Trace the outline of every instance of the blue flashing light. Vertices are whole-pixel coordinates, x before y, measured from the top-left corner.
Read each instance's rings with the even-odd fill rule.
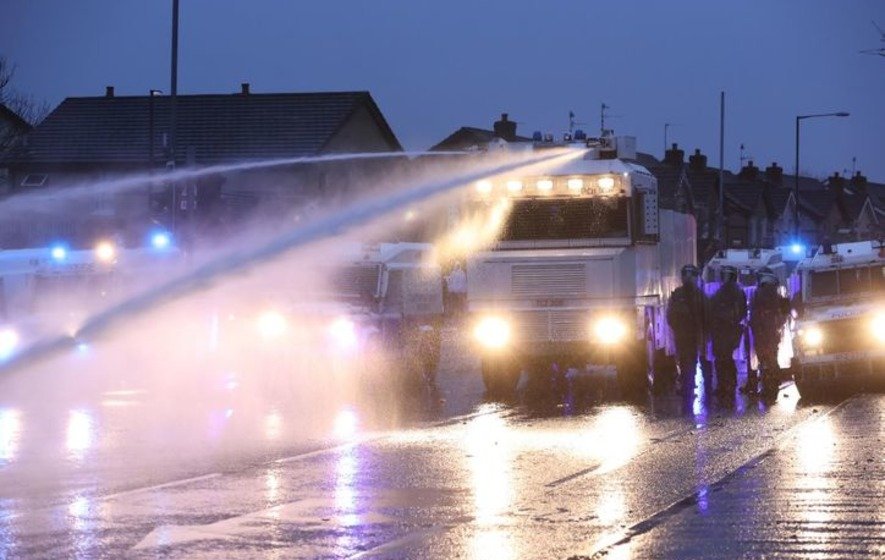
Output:
[[[800,243],[795,243],[791,245],[791,250],[793,254],[798,255],[803,254],[805,251],[805,246]]]
[[[167,232],[163,231],[159,231],[151,234],[151,245],[154,249],[161,250],[169,248],[172,244],[172,240],[171,235]]]
[[[51,256],[53,260],[61,262],[65,260],[67,256],[67,250],[64,246],[60,245],[56,245],[51,248]]]

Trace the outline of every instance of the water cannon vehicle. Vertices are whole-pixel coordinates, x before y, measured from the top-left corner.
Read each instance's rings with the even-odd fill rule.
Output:
[[[488,242],[467,254],[467,298],[474,342],[481,359],[483,379],[489,392],[511,391],[524,370],[537,379],[550,379],[549,371],[566,371],[616,378],[627,392],[645,388],[654,375],[654,363],[664,363],[674,353],[664,318],[668,297],[679,281],[681,266],[696,263],[696,229],[694,217],[661,205],[656,177],[638,162],[634,137],[589,138],[578,132],[559,143],[540,135],[530,146],[535,151],[558,149],[572,156],[516,174],[489,178],[473,184],[466,194],[462,213],[466,220],[485,214],[495,230]]]
[[[797,268],[801,291],[797,332],[797,365],[794,372],[795,381],[801,395],[807,398],[813,398],[838,389],[885,389],[885,249],[881,241],[862,241],[820,246],[813,256],[802,261]]]
[[[251,298],[247,309],[228,310],[224,332],[231,338],[220,346],[238,342],[249,355],[248,363],[256,362],[256,351],[272,357],[277,368],[287,366],[292,374],[302,374],[306,368],[328,368],[344,385],[361,375],[367,383],[397,381],[391,373],[402,373],[411,381],[423,378],[432,383],[435,379],[440,345],[440,325],[443,309],[442,276],[431,245],[422,243],[382,243],[352,248],[345,256],[333,255],[308,275],[293,269],[268,278],[269,288],[259,288],[260,298]],[[251,333],[243,333],[243,324]]]
[[[41,337],[73,332],[83,319],[107,306],[126,292],[138,281],[149,275],[159,273],[158,263],[176,262],[181,253],[169,242],[162,247],[130,248],[120,247],[108,240],[101,240],[91,249],[72,248],[68,245],[59,243],[46,247],[0,250],[0,328],[3,334],[0,343],[0,359],[10,358],[15,352]]]

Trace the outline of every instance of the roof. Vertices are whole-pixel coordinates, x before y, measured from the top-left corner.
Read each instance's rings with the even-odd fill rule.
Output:
[[[740,181],[731,183],[725,182],[724,198],[728,201],[744,211],[751,212],[755,209],[763,192],[763,187],[759,182],[753,181]]]
[[[443,140],[430,148],[430,151],[440,151],[461,150],[473,147],[479,147],[490,143],[497,137],[493,131],[474,127],[461,127]],[[530,142],[531,138],[517,136],[515,140],[519,142]]]
[[[322,153],[329,142],[359,108],[365,108],[377,124],[389,150],[400,151],[401,146],[369,93],[364,91],[350,92],[310,93],[181,95],[177,97],[176,111],[177,119],[176,161],[186,161],[190,151],[197,162],[212,162],[308,156]],[[150,117],[153,103],[155,154],[162,157],[165,136],[170,126],[170,97],[116,96],[102,97],[67,98],[27,137],[27,142],[12,153],[8,159],[16,162],[71,163],[146,162],[149,153]]]
[[[836,202],[836,195],[831,191],[823,188],[819,190],[800,191],[799,202],[800,209],[813,216],[819,219],[823,219],[829,214],[832,207]]]

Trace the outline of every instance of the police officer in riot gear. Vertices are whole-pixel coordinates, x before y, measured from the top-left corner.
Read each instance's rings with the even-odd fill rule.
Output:
[[[743,325],[747,312],[747,302],[745,293],[737,282],[738,272],[735,267],[727,265],[720,269],[722,284],[709,301],[708,319],[717,379],[717,392],[719,396],[733,398],[737,382],[737,369],[733,356],[735,349],[739,346],[743,332]]]
[[[767,267],[759,270],[757,274],[757,288],[750,303],[750,326],[762,381],[762,395],[767,399],[776,398],[779,386],[778,349],[784,326],[789,315],[790,301],[780,293],[778,277]],[[758,390],[758,380],[755,374],[750,373],[746,384],[743,389],[747,394],[756,394]]]
[[[703,360],[706,338],[706,312],[705,297],[698,285],[700,272],[696,266],[688,264],[681,268],[682,285],[674,290],[670,297],[667,310],[667,321],[674,335],[683,397],[690,399],[695,389],[695,374],[699,359]]]

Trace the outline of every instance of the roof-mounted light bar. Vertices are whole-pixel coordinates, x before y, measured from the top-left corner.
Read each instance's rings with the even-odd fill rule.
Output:
[[[623,178],[616,174],[597,175],[559,176],[523,179],[506,178],[499,180],[484,179],[474,183],[475,193],[484,197],[496,194],[527,197],[540,196],[563,195],[575,196],[579,195],[602,196],[615,196],[626,192]]]

